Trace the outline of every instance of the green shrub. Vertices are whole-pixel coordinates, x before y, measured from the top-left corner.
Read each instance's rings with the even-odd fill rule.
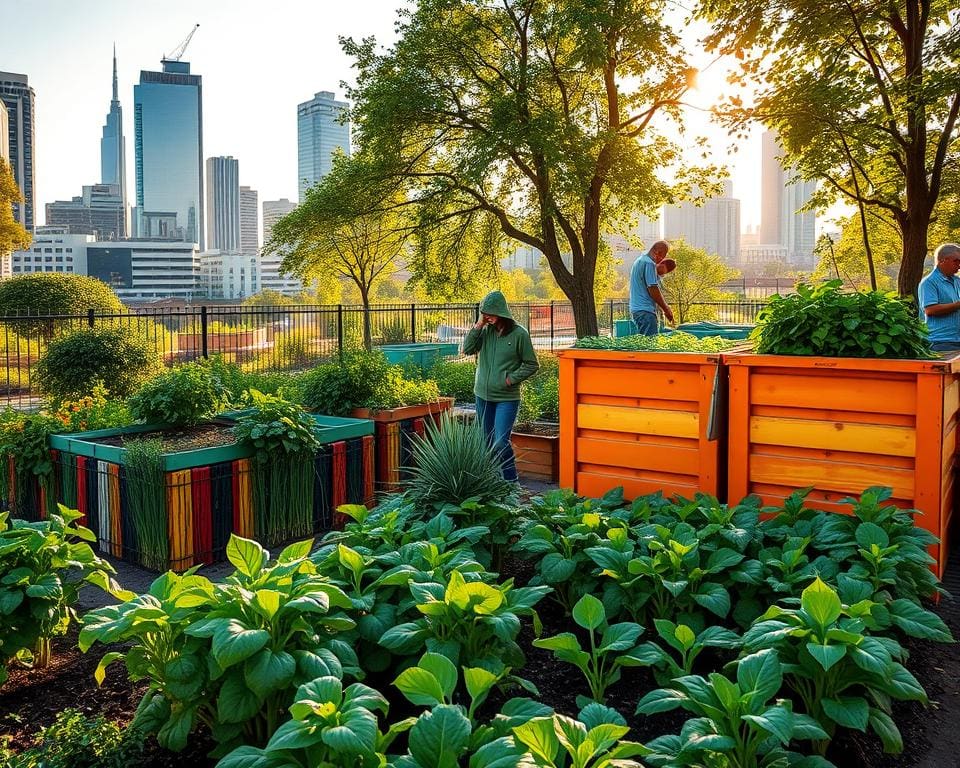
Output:
[[[129,400],[129,406],[134,417],[142,422],[179,426],[190,426],[211,418],[226,409],[229,403],[229,392],[214,367],[210,363],[201,360],[184,364],[160,374],[146,382]]]
[[[521,384],[521,403],[518,415],[518,423],[527,424],[538,421],[557,422],[559,418],[559,360],[554,354],[538,353],[540,368],[534,376]]]
[[[104,384],[115,397],[126,398],[143,382],[162,369],[161,355],[152,344],[134,329],[123,326],[83,329],[52,341],[37,364],[36,377],[42,391],[57,400],[81,397],[90,394],[98,383]]]
[[[304,330],[298,331],[289,331],[278,333],[275,337],[272,358],[273,365],[278,368],[289,369],[303,369],[312,363],[317,356],[311,349],[310,339],[306,336]]]
[[[411,341],[411,335],[407,326],[402,318],[394,317],[380,327],[380,331],[381,343],[386,345],[407,343]]]
[[[763,354],[804,355],[836,357],[859,357],[909,359],[935,357],[931,352],[924,325],[920,320],[914,306],[893,294],[876,291],[846,293],[841,291],[842,281],[834,280],[815,287],[801,283],[797,285],[796,293],[785,296],[773,296],[758,315],[757,326],[751,335],[756,341],[756,352]]]
[[[436,381],[439,392],[443,395],[455,398],[458,403],[471,403],[475,402],[474,387],[476,372],[476,364],[473,360],[459,361],[450,361],[441,358],[435,361],[427,372],[427,378]]]
[[[579,338],[573,347],[580,349],[589,349],[623,351],[666,352],[717,353],[729,349],[740,342],[714,337],[699,338],[691,334],[679,331],[668,334],[658,334],[653,336],[635,335],[620,337],[611,337],[603,336]]]
[[[35,745],[22,753],[10,757],[9,768],[126,768],[137,763],[142,754],[143,736],[135,729],[125,729],[101,716],[89,720],[81,711],[69,708],[58,713],[55,722],[40,733],[35,741]]]
[[[39,315],[86,315],[90,308],[99,313],[116,313],[123,310],[123,306],[113,291],[102,281],[87,276],[62,273],[36,273],[15,276],[0,282],[0,316],[24,314]],[[57,322],[36,317],[29,319],[19,319],[9,324],[23,335],[37,333],[51,339],[57,331]]]

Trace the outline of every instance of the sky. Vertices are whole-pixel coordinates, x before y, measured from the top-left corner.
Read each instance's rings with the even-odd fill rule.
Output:
[[[112,48],[116,43],[119,71],[119,89],[127,147],[128,194],[133,202],[134,190],[133,88],[141,69],[160,71],[160,57],[176,49],[197,22],[200,26],[182,58],[203,78],[203,148],[205,157],[231,155],[239,160],[240,183],[257,189],[260,201],[297,197],[296,106],[320,91],[333,91],[343,99],[342,81],[353,82],[351,63],[338,44],[338,36],[373,37],[387,45],[394,40],[394,23],[400,0],[84,0],[0,0],[0,25],[5,30],[0,47],[0,70],[27,74],[36,95],[36,182],[39,223],[45,203],[80,195],[82,185],[100,182],[99,140],[111,98]],[[686,113],[691,132],[710,136],[715,162],[729,165],[734,195],[741,200],[741,228],[759,224],[760,155],[758,130],[730,156],[725,132],[709,124],[705,112],[693,108]],[[722,61],[701,74],[699,89],[688,96],[691,103],[706,108],[723,86],[724,66]],[[694,33],[688,41],[692,66],[704,67],[710,59],[695,43]]]

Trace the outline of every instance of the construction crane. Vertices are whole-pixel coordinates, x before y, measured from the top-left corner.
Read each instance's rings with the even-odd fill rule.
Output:
[[[182,43],[171,53],[163,57],[162,62],[169,62],[167,61],[177,62],[181,59],[193,37],[200,25],[197,23]]]

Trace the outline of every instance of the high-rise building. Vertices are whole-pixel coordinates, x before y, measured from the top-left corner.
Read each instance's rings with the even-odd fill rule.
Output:
[[[9,120],[6,107],[3,101],[0,99],[0,157],[9,163],[10,158],[9,147]]]
[[[29,231],[33,231],[35,224],[35,97],[33,89],[29,86],[27,76],[22,74],[0,72],[0,99],[6,108],[7,122],[8,153],[14,176],[23,196],[23,202],[13,204],[14,218]]]
[[[240,242],[240,195],[238,161],[230,156],[208,158],[206,162],[207,184],[206,210],[207,222],[207,242],[212,250],[234,252],[239,250]]]
[[[57,201],[46,204],[46,223],[51,226],[66,227],[71,234],[92,234],[99,240],[117,240],[126,236],[126,208],[120,184],[83,185],[81,196],[77,196],[68,201]]]
[[[126,240],[91,243],[86,248],[87,274],[100,280],[112,288],[121,300],[150,300],[170,298],[189,300],[201,295],[199,257],[195,250],[195,244],[185,241],[126,239]]]
[[[298,279],[284,275],[281,271],[281,265],[284,255],[282,251],[278,253],[263,254],[261,258],[260,271],[260,289],[272,290],[291,295],[299,293],[303,288],[303,283]],[[296,208],[296,204],[286,198],[274,201],[263,201],[263,216],[264,244],[269,243],[272,237],[274,227],[278,220],[291,212]]]
[[[112,96],[109,112],[102,130],[101,147],[101,185],[115,185],[119,187],[119,195],[122,201],[123,219],[122,225],[112,237],[121,238],[127,236],[126,218],[127,214],[127,185],[125,159],[125,138],[123,134],[122,113],[118,93],[118,81],[116,52],[114,47],[113,61]],[[48,218],[47,223],[51,223]]]
[[[87,247],[92,244],[94,239],[91,235],[70,233],[65,227],[41,226],[35,228],[35,233],[30,247],[23,251],[14,251],[11,258],[11,274],[16,274],[48,272],[86,274],[87,270],[86,253]]]
[[[134,110],[136,173],[136,236],[158,240],[176,240],[198,244],[202,251],[205,245],[203,197],[202,104],[202,78],[191,73],[189,62],[163,59],[161,72],[141,71],[139,84],[134,87]]]
[[[785,259],[790,266],[812,267],[815,242],[815,215],[812,211],[800,212],[815,192],[816,182],[801,179],[793,169],[784,169],[780,159],[780,150],[775,132],[767,131],[762,135],[761,170],[761,220],[758,241],[761,246],[779,245],[785,250]]]
[[[239,186],[240,225],[240,253],[255,255],[259,253],[259,215],[258,192],[248,186]]]
[[[335,101],[335,93],[324,91],[316,94],[312,100],[299,104],[297,109],[298,131],[298,177],[299,203],[304,202],[306,190],[314,185],[331,170],[334,154],[339,149],[350,156],[350,124],[344,120],[349,105],[345,102]]]
[[[243,299],[258,292],[259,265],[256,253],[229,253],[216,250],[199,253],[201,293],[209,298],[229,300]]]
[[[740,201],[732,197],[732,183],[727,179],[722,196],[705,199],[699,207],[689,200],[674,206],[665,206],[663,210],[663,236],[667,241],[682,238],[689,244],[718,256],[727,263],[737,263],[740,252]]]

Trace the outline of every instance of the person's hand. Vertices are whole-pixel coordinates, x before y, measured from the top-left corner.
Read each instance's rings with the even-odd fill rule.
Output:
[[[506,379],[506,383],[508,387],[512,387],[513,385],[509,376],[507,376]]]
[[[667,322],[672,325],[674,322],[674,316],[671,309],[669,307],[664,310],[664,316]]]
[[[478,319],[473,328],[477,330],[481,329],[487,324],[485,318],[481,315]]]

